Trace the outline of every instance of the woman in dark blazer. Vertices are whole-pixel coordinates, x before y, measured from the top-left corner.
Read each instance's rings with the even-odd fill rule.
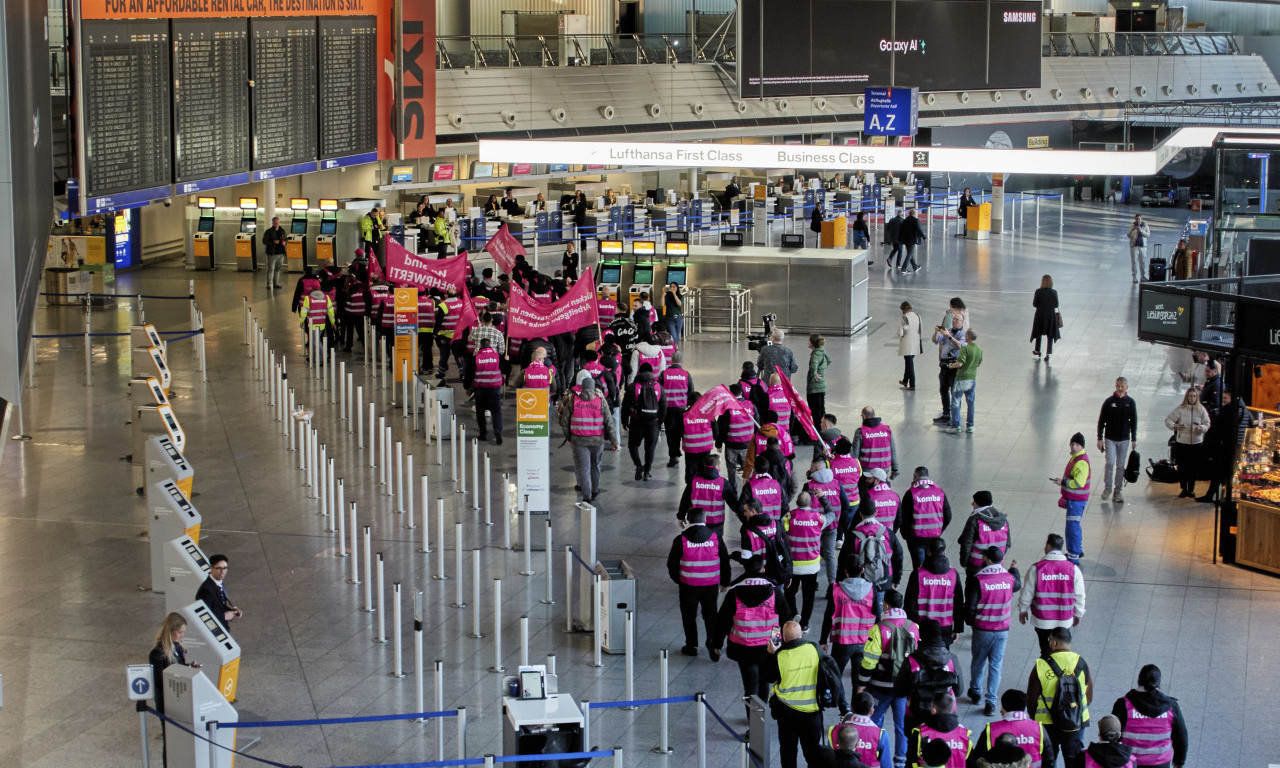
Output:
[[[165,617],[155,639],[155,644],[149,655],[149,661],[153,670],[154,709],[162,715],[165,711],[163,695],[164,691],[163,678],[163,670],[173,664],[189,665],[195,668],[201,667],[198,663],[186,661],[185,652],[180,642],[185,633],[187,624],[185,619],[180,613],[172,612]],[[167,752],[162,752],[164,765],[167,766]],[[163,740],[166,724],[161,720]]]
[[[1041,354],[1041,336],[1048,337],[1048,343],[1044,358],[1047,363],[1053,349],[1054,342],[1060,339],[1058,310],[1059,304],[1057,292],[1053,287],[1052,277],[1046,274],[1042,277],[1041,286],[1034,292],[1033,303],[1035,310],[1030,340],[1034,342],[1033,356],[1039,358]]]

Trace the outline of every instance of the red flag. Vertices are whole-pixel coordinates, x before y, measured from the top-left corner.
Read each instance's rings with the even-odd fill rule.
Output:
[[[485,251],[492,256],[500,271],[509,275],[513,272],[516,255],[526,255],[526,251],[520,242],[510,234],[507,223],[503,223],[497,232],[488,241],[485,246]]]
[[[739,410],[755,417],[752,406],[749,402],[738,400],[725,384],[720,384],[710,390],[691,406],[691,411],[699,416],[715,419],[728,410]]]
[[[464,283],[461,288],[457,298],[461,299],[462,304],[458,321],[454,332],[456,337],[461,334],[468,328],[474,325],[478,324],[479,319],[477,311],[468,289]]]
[[[444,259],[429,259],[410,252],[394,239],[388,239],[386,274],[388,279],[396,283],[409,285],[421,289],[434,289],[444,291],[451,289],[460,290],[465,283],[467,272],[467,257],[464,253]]]
[[[807,435],[815,441],[822,442],[820,436],[815,427],[813,415],[805,399],[801,397],[785,372],[779,367],[775,365],[776,370],[780,377],[782,386],[786,399],[791,405]]]
[[[370,282],[380,281],[384,279],[384,274],[381,266],[373,249],[366,250],[368,262],[368,274]]]
[[[572,331],[598,323],[598,311],[594,281],[585,279],[575,284],[561,299],[548,303],[537,300],[516,284],[512,285],[509,302],[508,321],[508,336],[520,339],[547,337]]]

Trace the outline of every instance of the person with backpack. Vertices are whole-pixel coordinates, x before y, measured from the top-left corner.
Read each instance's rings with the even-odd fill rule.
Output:
[[[1027,682],[1028,714],[1044,725],[1047,733],[1053,744],[1053,762],[1061,750],[1065,768],[1081,768],[1085,765],[1083,742],[1083,733],[1089,722],[1088,704],[1093,700],[1093,682],[1087,662],[1078,654],[1071,651],[1072,634],[1070,629],[1059,626],[1050,631],[1049,642],[1050,654],[1037,660]]]
[[[635,477],[637,481],[650,479],[654,454],[666,409],[663,399],[663,387],[655,381],[650,366],[646,363],[641,365],[634,382],[628,386],[621,405],[621,426],[628,431],[628,449],[635,468]],[[640,454],[641,444],[644,450],[643,461]]]
[[[847,664],[851,671],[851,683],[855,689],[861,665],[863,652],[870,632],[877,618],[875,607],[875,592],[872,584],[859,574],[850,575],[840,582],[829,585],[819,644],[825,652],[830,641],[830,652],[842,674]]]
[[[948,649],[963,629],[964,591],[958,572],[951,565],[945,554],[945,541],[939,537],[930,542],[927,557],[909,579],[905,596],[905,608],[909,616],[918,623],[931,618],[938,623],[943,641]]]
[[[935,740],[942,740],[950,749],[950,755],[942,765],[946,768],[964,768],[972,746],[972,732],[960,722],[956,714],[956,697],[950,692],[944,690],[934,694],[928,702],[929,715],[913,732],[908,749],[907,764],[910,768],[926,768],[926,761],[923,757],[924,747]]]
[[[930,618],[919,621],[920,642],[900,670],[894,686],[895,696],[908,698],[905,718],[908,734],[927,719],[931,712],[931,703],[935,695],[946,691],[957,697],[964,689],[961,667],[944,642],[939,624]]]
[[[1021,747],[1029,758],[1027,768],[1051,768],[1054,762],[1053,746],[1042,724],[1030,718],[1027,711],[1027,697],[1025,692],[1017,689],[1009,689],[1002,694],[1000,708],[1001,719],[989,722],[975,741],[970,761],[985,759],[989,765],[1005,762],[994,755],[997,743],[1003,740],[1010,740],[1017,746]]]
[[[824,530],[836,520],[836,514],[824,497],[803,489],[798,495],[795,508],[783,516],[782,526],[788,538],[792,568],[792,576],[786,590],[787,600],[794,605],[797,592],[803,587],[802,605],[800,612],[800,628],[807,633],[817,589],[817,577],[821,564],[821,547]]]
[[[875,586],[877,597],[877,609],[886,590],[892,587],[892,575],[890,561],[889,531],[875,519],[875,508],[868,503],[859,507],[859,522],[846,536],[838,561],[837,578],[842,580],[851,574],[859,574]]]
[[[711,661],[716,662],[720,657],[720,650],[710,647],[717,610],[716,601],[719,586],[727,586],[730,580],[730,568],[728,555],[723,539],[704,525],[705,514],[699,509],[692,509],[688,516],[688,525],[672,542],[667,563],[669,575],[678,588],[679,604],[685,641],[680,653],[691,657],[697,655],[697,613],[701,610]]]
[[[959,539],[959,555],[963,562],[967,575],[972,576],[982,568],[983,555],[989,547],[996,546],[1003,552],[1007,552],[1011,544],[1011,529],[1006,515],[993,506],[993,497],[989,490],[982,490],[972,494],[972,510],[966,521]]]
[[[725,512],[726,506],[737,514],[740,509],[738,499],[732,492],[719,472],[719,457],[715,454],[709,454],[707,460],[699,466],[694,477],[690,478],[682,495],[676,517],[682,524],[686,519],[688,511],[693,508],[700,508],[706,513],[706,526],[722,537],[725,521]]]
[[[661,377],[666,367],[666,358],[660,346],[653,342],[651,335],[641,332],[640,341],[633,347],[629,369],[632,373],[630,380],[634,380],[635,373],[639,371],[639,366],[644,363],[648,363],[656,377]]]
[[[738,664],[743,686],[744,698],[755,695],[767,701],[769,692],[768,677],[764,674],[772,658],[767,649],[772,632],[780,628],[781,618],[794,616],[780,585],[769,579],[764,572],[764,558],[746,557],[741,560],[744,570],[744,574],[733,581],[724,597],[716,617],[714,636],[708,644],[709,651],[726,647],[726,655]]]
[[[1180,768],[1185,765],[1188,748],[1188,737],[1186,723],[1177,700],[1160,691],[1161,671],[1155,664],[1146,664],[1139,673],[1136,687],[1115,701],[1112,713],[1118,719],[1122,732],[1122,742],[1132,747],[1137,766],[1144,768]]]
[[[1050,633],[1056,628],[1070,628],[1078,625],[1085,612],[1085,585],[1083,576],[1078,566],[1068,560],[1062,551],[1064,541],[1061,535],[1052,532],[1047,538],[1044,550],[1046,556],[1028,570],[1025,588],[1021,591],[1019,601],[1019,623],[1026,625],[1029,613],[1039,641],[1041,657],[1050,655]]]
[[[824,662],[830,662],[814,643],[803,640],[802,626],[791,620],[782,626],[782,644],[771,641],[767,646],[771,659],[769,671],[776,682],[771,686],[769,701],[771,714],[777,722],[779,755],[782,768],[797,768],[797,751],[802,751],[808,766],[823,765],[822,740],[822,687],[828,687],[833,700],[843,715],[850,711],[838,675],[833,682],[823,672]]]
[[[754,499],[748,499],[741,502],[739,516],[741,522],[741,553],[766,559],[766,575],[780,584],[789,584],[791,579],[791,560],[789,554],[790,546],[785,537],[785,531],[781,526],[781,520],[770,517],[763,509],[759,501]],[[778,567],[770,571],[770,553],[779,553]]]
[[[890,590],[883,595],[884,609],[879,621],[870,629],[863,654],[856,692],[869,691],[877,701],[871,719],[878,725],[883,726],[886,714],[892,707],[895,732],[894,745],[895,752],[894,765],[900,768],[905,765],[907,749],[907,736],[905,714],[907,697],[896,695],[895,686],[898,675],[906,666],[908,657],[917,649],[920,638],[920,628],[908,618],[903,608],[903,596],[895,590]]]
[[[861,482],[862,494],[866,506],[870,507],[875,517],[888,531],[888,539],[892,553],[891,574],[893,585],[897,587],[903,575],[903,553],[901,543],[897,535],[901,497],[891,486],[889,482],[890,478],[885,469],[877,467],[865,471]]]
[[[914,570],[918,570],[927,553],[928,544],[932,538],[940,537],[951,522],[952,512],[946,494],[930,479],[928,467],[920,466],[914,470],[912,483],[906,494],[902,495],[897,518]],[[961,548],[961,558],[965,554]]]
[[[744,484],[740,494],[740,504],[744,507],[751,501],[757,502],[762,512],[775,521],[780,521],[783,511],[787,508],[790,497],[784,495],[783,485],[772,475],[777,471],[770,461],[760,456],[755,462],[753,476]]]
[[[983,714],[989,717],[994,714],[996,697],[999,686],[1005,649],[1012,617],[1014,593],[1020,591],[1022,583],[1016,560],[1012,561],[1007,571],[1002,564],[1004,553],[997,547],[991,546],[984,555],[984,567],[966,581],[965,592],[967,598],[963,615],[974,631],[971,652],[969,699],[974,705],[982,700],[982,686],[985,672],[986,684],[986,701]]]

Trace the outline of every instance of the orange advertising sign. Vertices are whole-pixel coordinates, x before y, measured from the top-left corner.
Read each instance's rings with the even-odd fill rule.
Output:
[[[377,15],[380,0],[81,0],[81,18],[104,20],[152,18],[173,18],[177,19],[267,17]]]

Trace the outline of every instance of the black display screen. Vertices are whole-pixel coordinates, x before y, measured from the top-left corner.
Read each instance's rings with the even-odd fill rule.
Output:
[[[292,219],[290,233],[294,235],[305,235],[307,231],[307,219],[303,216],[299,216]]]
[[[311,161],[317,158],[318,136],[317,100],[317,48],[315,19],[262,20],[254,19],[251,24],[253,95],[253,169],[264,169]]]
[[[741,34],[738,47],[743,98],[856,94],[869,85],[909,87],[930,91],[988,88],[1035,88],[1040,86],[1040,42],[1042,2],[1027,0],[1000,0],[982,4],[964,0],[934,0],[928,2],[885,0],[798,0],[786,3],[743,0],[740,6]]]
[[[376,38],[376,19],[372,17],[351,17],[347,18],[323,18],[319,20],[319,73],[320,154],[321,158],[334,158],[377,151],[377,86],[378,68]]]
[[[198,222],[198,232],[213,232],[215,220],[213,217],[201,217]]]
[[[86,21],[82,22],[85,141],[85,184],[87,197],[152,188],[172,183],[171,153],[169,21],[141,21]]]
[[[336,235],[336,231],[337,223],[336,219],[321,220],[320,231],[320,235]]]
[[[178,182],[248,172],[250,168],[250,144],[248,26],[245,20],[174,20],[173,25],[173,94],[175,178]]]

